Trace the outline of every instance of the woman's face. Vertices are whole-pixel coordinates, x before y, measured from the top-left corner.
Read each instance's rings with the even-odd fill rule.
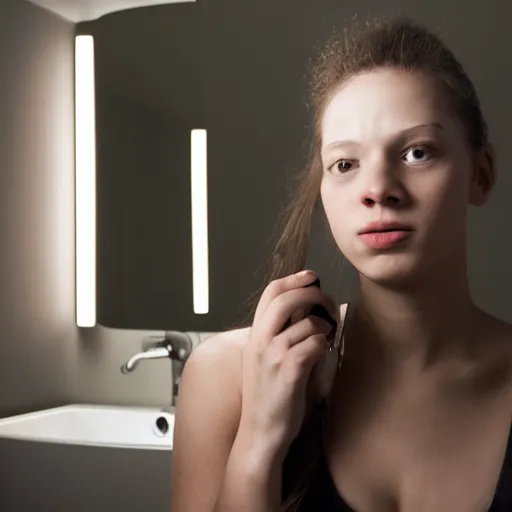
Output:
[[[321,195],[328,222],[337,244],[349,261],[367,278],[382,283],[407,283],[442,265],[460,265],[461,250],[465,250],[465,231],[467,207],[470,200],[470,184],[474,162],[463,127],[452,111],[442,90],[433,79],[421,74],[382,69],[355,76],[343,85],[327,106],[321,124],[321,152],[323,168]],[[362,236],[359,232],[373,221],[396,222],[406,225],[411,231]]]

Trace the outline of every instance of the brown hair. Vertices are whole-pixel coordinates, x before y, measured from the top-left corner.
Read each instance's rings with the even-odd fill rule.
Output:
[[[267,264],[266,274],[260,289],[248,299],[250,306],[249,312],[244,322],[237,327],[250,326],[261,294],[270,281],[301,271],[305,266],[309,245],[309,238],[314,210],[320,201],[320,186],[322,174],[322,164],[320,155],[321,137],[320,127],[323,114],[330,100],[343,84],[356,75],[380,68],[391,68],[407,72],[421,72],[434,78],[444,90],[455,113],[464,125],[469,146],[474,150],[482,149],[487,143],[487,128],[473,84],[453,54],[443,43],[440,38],[420,24],[402,16],[383,17],[362,23],[356,20],[339,32],[335,31],[309,64],[309,96],[307,105],[312,121],[313,134],[309,152],[309,163],[304,170],[293,179],[281,220],[281,231]],[[319,406],[305,421],[301,432],[293,442],[294,449],[299,455],[299,465],[295,459],[292,469],[298,469],[293,475],[286,474],[287,479],[291,479],[291,490],[281,506],[281,512],[291,512],[296,510],[314,470],[321,445],[321,429],[326,427],[326,404]]]

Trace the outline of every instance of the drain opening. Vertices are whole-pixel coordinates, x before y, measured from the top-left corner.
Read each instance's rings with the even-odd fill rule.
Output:
[[[156,426],[159,432],[163,435],[167,434],[169,430],[169,424],[166,418],[164,417],[159,417],[156,421]]]

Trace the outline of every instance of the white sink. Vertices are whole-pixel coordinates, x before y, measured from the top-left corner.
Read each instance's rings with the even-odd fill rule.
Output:
[[[0,420],[0,438],[22,439],[42,442],[117,447],[173,450],[174,414],[170,412],[163,412],[156,408],[86,405],[70,405],[17,416]]]
[[[93,405],[69,405],[0,420],[0,512],[18,512],[26,510],[88,512],[169,512],[174,422],[174,411],[163,412],[156,408],[103,406]]]

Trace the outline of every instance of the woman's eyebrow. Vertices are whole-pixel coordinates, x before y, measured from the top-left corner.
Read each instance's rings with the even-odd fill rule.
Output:
[[[428,129],[437,131],[445,129],[440,123],[434,122],[432,123],[422,124],[407,128],[401,131],[397,134],[397,138],[401,139],[411,135],[418,131]],[[337,149],[343,147],[351,147],[360,145],[359,141],[351,140],[341,140],[339,141],[334,141],[330,143],[323,148],[323,152],[327,152],[332,149]]]

